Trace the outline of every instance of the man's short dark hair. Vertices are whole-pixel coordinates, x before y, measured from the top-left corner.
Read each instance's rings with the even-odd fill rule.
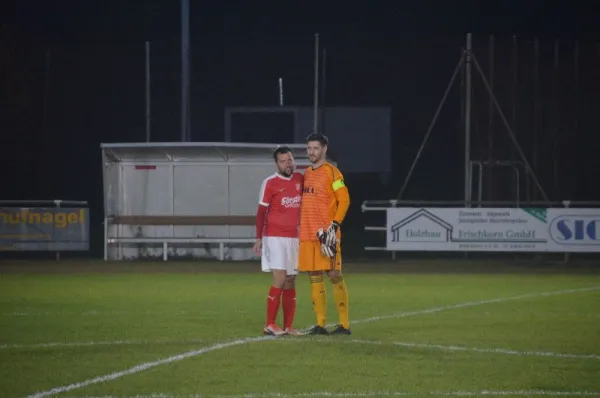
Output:
[[[316,133],[312,133],[307,137],[306,142],[317,141],[323,146],[328,146],[328,137],[320,133]]]
[[[291,149],[289,147],[285,146],[279,146],[274,150],[273,155],[274,160],[277,161],[278,159],[278,155],[282,154],[291,153]]]

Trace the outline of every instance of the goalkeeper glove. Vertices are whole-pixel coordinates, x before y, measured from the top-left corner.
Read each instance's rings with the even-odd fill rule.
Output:
[[[326,245],[331,246],[335,247],[337,243],[337,232],[339,228],[340,227],[338,223],[334,220],[328,228],[327,230],[326,237]]]
[[[337,251],[335,247],[333,246],[321,245],[321,252],[326,256],[331,259],[335,258]]]
[[[322,228],[320,228],[317,232],[317,236],[319,240],[320,244],[321,253],[330,258],[334,258],[337,252],[336,244],[330,245],[327,242],[328,237],[328,233]]]

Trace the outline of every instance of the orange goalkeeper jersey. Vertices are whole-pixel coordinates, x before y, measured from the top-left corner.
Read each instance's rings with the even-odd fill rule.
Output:
[[[347,212],[350,201],[349,194],[344,182],[343,176],[339,169],[327,162],[316,168],[309,167],[305,170],[304,177],[304,188],[302,198],[300,224],[300,241],[318,241],[316,234],[319,228],[327,229],[334,220],[341,224]]]

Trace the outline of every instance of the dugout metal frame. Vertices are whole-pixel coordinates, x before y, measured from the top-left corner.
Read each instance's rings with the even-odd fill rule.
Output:
[[[103,170],[104,202],[104,260],[141,257],[124,255],[124,249],[136,245],[146,248],[153,247],[153,257],[159,256],[156,251],[162,251],[160,257],[166,261],[169,257],[169,250],[178,247],[190,247],[194,250],[206,250],[210,255],[224,261],[227,257],[227,249],[243,250],[249,255],[247,246],[256,240],[251,232],[256,210],[256,197],[260,186],[250,180],[247,185],[244,197],[236,199],[250,206],[244,211],[240,212],[231,207],[231,180],[235,170],[256,169],[259,175],[251,174],[259,182],[275,171],[272,152],[279,144],[223,143],[204,143],[178,142],[176,143],[101,143]],[[216,214],[200,207],[192,214],[179,214],[175,209],[176,189],[174,176],[175,168],[181,165],[191,165],[199,168],[222,167],[227,169],[224,184],[227,188],[224,197],[217,198],[222,202],[227,201],[227,211]],[[164,190],[167,196],[168,210],[158,214],[133,214],[124,207],[116,203],[127,185],[125,167],[159,165],[168,168],[168,176]],[[306,154],[306,144],[280,144],[290,147],[298,168],[304,168],[310,164]],[[197,236],[186,233],[179,235],[175,230],[202,226],[215,229],[222,229],[223,233],[204,236]],[[136,236],[131,233],[127,234],[126,226],[132,229],[160,229],[164,232],[158,236]],[[213,255],[205,247],[217,245],[217,254]],[[132,221],[133,215],[142,217],[141,221]],[[116,165],[118,170],[110,169]],[[116,252],[110,253],[112,247]]]

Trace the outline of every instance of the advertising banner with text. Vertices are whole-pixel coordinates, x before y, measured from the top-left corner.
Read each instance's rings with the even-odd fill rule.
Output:
[[[0,208],[0,251],[82,251],[89,250],[89,210],[85,208]]]
[[[542,208],[390,208],[387,211],[387,250],[400,251],[507,251],[542,252],[547,250],[548,232],[547,209]]]
[[[581,208],[552,208],[548,210],[548,233],[549,237],[547,246],[547,250],[553,252],[600,252],[600,209],[594,208],[583,209]]]

